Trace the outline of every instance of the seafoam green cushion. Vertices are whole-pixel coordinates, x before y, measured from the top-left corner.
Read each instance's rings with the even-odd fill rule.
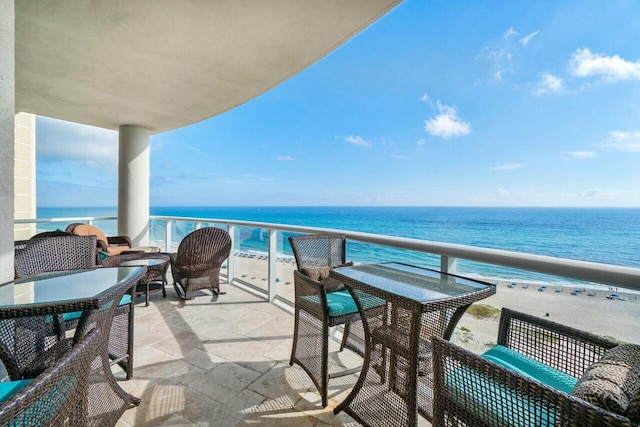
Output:
[[[527,425],[546,426],[554,425],[556,416],[555,409],[542,406],[534,399],[523,395],[486,375],[467,366],[462,366],[449,372],[446,379],[447,384],[451,392],[451,398],[460,405],[466,408],[480,419],[489,424],[512,425],[514,414],[521,413],[522,409],[526,408],[521,421]],[[554,368],[532,359],[506,347],[497,345],[481,356],[511,371],[536,380],[552,388],[563,391],[568,394],[572,391],[577,379]]]
[[[329,316],[334,317],[343,316],[349,314],[356,313],[358,310],[355,302],[351,296],[348,290],[339,291],[327,293],[327,301]]]
[[[6,382],[0,382],[0,403],[1,403],[7,400],[16,393],[27,385],[33,380],[28,379],[26,380],[22,380]]]
[[[81,317],[82,313],[81,311],[77,311],[75,312],[63,313],[62,317],[64,321],[69,321],[77,319]],[[131,303],[131,295],[127,294],[125,294],[122,298],[119,304],[119,306],[127,305]]]
[[[491,349],[483,354],[482,357],[515,372],[527,377],[532,378],[554,389],[560,390],[568,394],[572,392],[578,380],[574,377],[542,363],[521,354],[511,349],[500,345],[496,345]]]
[[[328,313],[330,317],[337,317],[359,312],[358,311],[357,306],[348,290],[344,290],[326,293]],[[365,310],[383,305],[385,301],[378,298],[369,296],[368,298],[363,298],[362,301],[365,306],[363,307]],[[319,304],[319,298],[316,294],[311,296],[304,296],[303,299],[314,304]]]

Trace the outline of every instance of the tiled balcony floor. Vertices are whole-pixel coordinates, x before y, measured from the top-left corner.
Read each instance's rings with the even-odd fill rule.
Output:
[[[151,295],[151,305],[146,308],[143,301],[135,306],[135,323],[134,378],[128,381],[120,380],[120,386],[143,401],[140,406],[126,411],[117,426],[197,425],[206,426],[263,425],[268,426],[318,426],[331,425],[354,426],[359,425],[345,413],[334,415],[332,409],[344,399],[357,379],[357,373],[330,381],[330,402],[327,408],[321,408],[319,395],[305,372],[296,365],[290,367],[288,363],[292,344],[293,316],[288,312],[238,287],[223,285],[228,293],[217,297],[206,291],[194,292],[195,300],[185,302],[179,301],[173,289],[167,289],[168,296],[164,300],[159,292]],[[330,357],[334,363],[348,367],[359,366],[362,360],[346,349],[343,353],[332,352]],[[124,376],[118,370],[116,377],[120,379]]]

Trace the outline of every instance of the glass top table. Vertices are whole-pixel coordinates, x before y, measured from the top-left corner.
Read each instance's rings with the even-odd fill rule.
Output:
[[[73,305],[74,310],[97,308],[101,302],[101,297],[114,287],[139,275],[142,269],[141,267],[117,267],[115,268],[101,268],[47,273],[20,279],[0,285],[0,317],[6,318],[8,316],[15,317],[17,312],[22,311],[26,317],[31,312],[40,310],[46,305],[52,314],[69,311],[68,306]]]
[[[331,270],[330,277],[345,284],[357,304],[365,335],[365,353],[361,374],[348,397],[333,410],[336,414],[343,410],[365,426],[380,426],[393,425],[416,426],[418,412],[431,421],[433,410],[433,376],[431,364],[431,338],[436,335],[449,340],[458,321],[470,305],[494,294],[495,285],[438,271],[395,262],[340,267]]]
[[[426,303],[430,301],[462,295],[480,290],[486,289],[487,284],[482,282],[429,269],[393,262],[389,263],[369,264],[339,268],[335,270],[340,276],[347,277],[352,280],[365,283],[382,291],[392,293],[400,297],[404,297],[422,303]]]

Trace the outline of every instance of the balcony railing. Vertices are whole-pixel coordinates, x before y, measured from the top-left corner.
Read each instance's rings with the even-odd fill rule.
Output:
[[[342,230],[280,224],[222,219],[150,216],[150,229],[151,240],[167,252],[173,251],[185,233],[205,225],[220,226],[227,229],[233,238],[232,254],[240,250],[238,237],[242,228],[260,230],[266,241],[265,248],[267,252],[268,272],[266,291],[271,301],[276,297],[276,284],[278,280],[276,262],[284,250],[282,233],[297,233],[302,234],[328,232],[336,232],[345,234],[349,242],[357,242],[417,252],[439,257],[439,267],[442,271],[456,273],[458,260],[466,260],[484,264],[506,267],[531,272],[547,274],[554,276],[640,291],[640,268],[636,268],[509,251],[430,241]],[[15,220],[16,224],[34,224],[38,227],[51,228],[58,224],[65,225],[72,222],[99,223],[109,222],[113,224],[117,223],[117,217],[79,217],[73,218],[30,219]],[[234,280],[242,282],[242,278],[236,277],[234,257],[229,258],[227,274]],[[180,232],[173,232],[174,224],[181,224],[184,229]]]

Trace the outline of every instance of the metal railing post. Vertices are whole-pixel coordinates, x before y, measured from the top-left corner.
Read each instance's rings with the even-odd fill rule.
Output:
[[[202,226],[202,222],[200,221],[195,221],[195,230],[197,230],[201,228]]]
[[[277,266],[277,230],[269,228],[268,253],[268,297],[270,302],[274,301],[277,293],[277,289],[276,282],[277,274],[276,270]]]
[[[451,274],[456,274],[457,270],[457,258],[443,255],[441,257],[441,266],[440,268],[441,272]]]
[[[227,268],[228,282],[230,285],[235,277],[235,260],[236,238],[236,226],[232,224],[228,224],[228,232],[231,238],[231,248],[229,257],[227,261]]]

